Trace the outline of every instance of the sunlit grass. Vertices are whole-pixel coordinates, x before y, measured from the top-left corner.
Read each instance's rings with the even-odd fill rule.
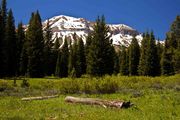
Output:
[[[13,80],[0,80],[0,86],[1,90],[0,95],[0,120],[16,120],[49,119],[55,119],[60,120],[64,119],[71,120],[179,120],[180,118],[180,75],[175,76],[167,77],[157,77],[153,78],[149,77],[142,77],[110,76],[106,76],[104,79],[100,78],[92,78],[94,79],[86,78],[72,79],[68,78],[60,79],[29,79],[30,87],[28,88],[22,88],[21,85],[22,81],[17,79],[17,84],[15,87]],[[128,109],[104,108],[100,106],[92,106],[76,104],[69,104],[64,102],[64,98],[68,95],[82,97],[90,97],[97,98],[106,99],[131,101],[135,105]],[[49,95],[59,94],[60,97],[46,100],[34,101],[21,101],[22,97],[34,96]],[[110,95],[105,92],[102,94],[100,90],[106,90],[106,88],[110,90],[113,85],[107,86],[109,85],[106,83],[115,84],[116,89]],[[91,94],[84,94],[88,92]]]

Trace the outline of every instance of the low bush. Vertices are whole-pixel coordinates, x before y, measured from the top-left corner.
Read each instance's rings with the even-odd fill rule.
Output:
[[[154,90],[152,91],[168,89],[176,91],[180,91],[180,75],[174,75],[176,76],[164,77],[165,76],[157,77],[152,77],[134,76],[130,77],[124,76],[107,76],[100,78],[91,78],[87,76],[85,76],[82,78],[55,78],[51,79],[43,78],[29,78],[27,81],[26,79],[22,81],[18,80],[16,84],[18,86],[14,86],[12,80],[0,80],[0,92],[6,91],[7,92],[18,93],[23,92],[23,93],[27,92],[29,94],[79,94],[83,93],[88,94],[94,94],[98,93],[103,94],[120,93],[127,94],[131,93],[132,97],[137,97],[141,96],[144,90],[149,89]]]
[[[107,94],[114,93],[119,90],[118,89],[118,87],[119,89],[117,81],[109,79],[110,78],[107,78],[97,81],[95,86],[97,87],[95,87],[98,93],[103,93],[104,94],[109,93]]]
[[[30,86],[30,85],[27,79],[23,79],[21,85],[21,87],[25,88]]]
[[[87,94],[91,94],[96,93],[95,84],[95,82],[93,81],[87,80],[83,82],[82,92],[86,93]]]
[[[66,94],[71,94],[80,93],[80,85],[77,81],[73,80],[69,81],[65,81],[61,83],[61,85],[60,89],[61,93]]]
[[[8,87],[8,83],[5,81],[1,81],[0,79],[0,92],[1,92],[5,91]]]

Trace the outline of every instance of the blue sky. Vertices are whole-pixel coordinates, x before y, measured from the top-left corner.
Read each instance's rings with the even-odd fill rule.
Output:
[[[22,21],[25,25],[28,23],[31,13],[32,12],[38,10],[40,11],[42,19],[43,20],[50,18],[56,15],[67,15],[77,17],[82,17],[94,22],[98,15],[105,15],[107,23],[126,24],[136,29],[141,32],[149,30],[153,30],[157,38],[164,39],[165,37],[165,33],[168,31],[171,24],[177,15],[180,15],[180,0],[7,0],[8,4],[8,8],[12,8],[13,10],[16,22]]]

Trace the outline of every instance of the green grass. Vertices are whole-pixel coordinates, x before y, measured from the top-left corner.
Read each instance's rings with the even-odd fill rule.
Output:
[[[13,80],[0,80],[0,120],[47,120],[53,119],[62,120],[127,120],[180,120],[180,75],[175,76],[167,77],[157,77],[153,78],[149,77],[136,77],[106,76],[104,79],[100,78],[92,78],[94,79],[86,78],[72,79],[68,78],[62,79],[29,79],[30,87],[28,88],[22,88],[21,85],[22,81],[18,80],[17,82],[17,86],[13,86]],[[120,100],[130,101],[136,105],[128,109],[104,108],[100,106],[93,106],[77,104],[69,104],[64,102],[64,98],[68,95],[82,97],[89,97],[105,99]],[[49,95],[53,95],[58,93],[60,97],[47,100],[35,101],[21,101],[22,97],[32,96]],[[85,94],[86,92],[91,94]]]

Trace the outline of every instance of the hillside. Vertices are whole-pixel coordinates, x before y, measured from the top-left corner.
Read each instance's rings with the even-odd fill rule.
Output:
[[[60,40],[64,40],[66,36],[67,39],[74,41],[73,34],[76,33],[76,37],[78,38],[82,38],[84,42],[86,42],[86,38],[89,32],[93,30],[93,25],[96,23],[87,20],[83,18],[78,18],[62,15],[58,16],[56,16],[52,18],[49,19],[51,30],[52,28],[53,36],[53,40],[58,37],[59,38],[63,38]],[[136,30],[126,25],[122,24],[107,24],[109,27],[110,31],[109,35],[112,36],[109,38],[113,40],[113,45],[121,45],[128,46],[130,43],[132,39],[132,36],[135,35],[139,42],[142,40],[142,35]],[[43,28],[45,28],[48,20],[45,20],[43,23]],[[60,41],[60,43],[63,43],[63,41]]]

